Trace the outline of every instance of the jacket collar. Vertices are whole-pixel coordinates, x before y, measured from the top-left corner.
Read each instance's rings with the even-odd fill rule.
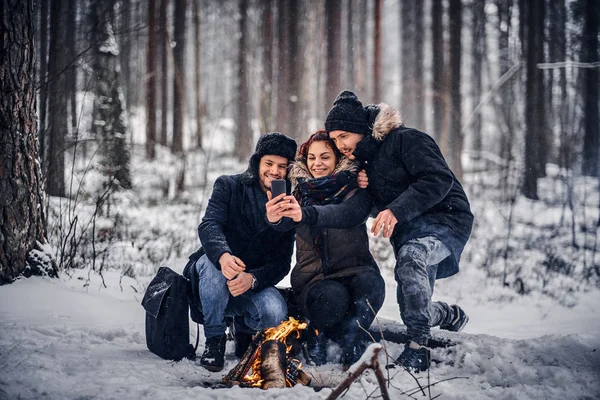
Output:
[[[403,126],[402,120],[398,111],[384,102],[379,104],[366,106],[371,116],[372,133],[364,137],[357,145],[353,154],[359,161],[363,162],[371,160],[377,152],[381,144],[392,130]]]

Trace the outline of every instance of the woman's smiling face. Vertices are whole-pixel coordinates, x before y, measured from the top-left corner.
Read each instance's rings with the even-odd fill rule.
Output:
[[[326,141],[315,141],[309,146],[307,157],[307,166],[309,171],[314,178],[317,178],[329,175],[334,172],[337,161],[336,157],[332,149]]]

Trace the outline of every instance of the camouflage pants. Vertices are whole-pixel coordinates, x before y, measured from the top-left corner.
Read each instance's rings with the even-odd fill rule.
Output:
[[[426,346],[430,333],[430,327],[439,325],[450,320],[453,316],[452,309],[444,302],[432,302],[432,297],[438,264],[451,254],[449,249],[438,239],[432,236],[413,239],[403,245],[396,256],[395,278],[398,284],[397,289],[397,299],[402,320],[407,327],[407,334],[410,340]]]

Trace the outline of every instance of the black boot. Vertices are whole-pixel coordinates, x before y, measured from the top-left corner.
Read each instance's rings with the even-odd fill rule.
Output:
[[[201,357],[200,361],[200,365],[208,370],[212,372],[217,372],[222,370],[224,366],[224,357],[226,342],[226,335],[222,335],[220,336],[212,337],[206,339],[205,349]]]
[[[360,340],[354,339],[355,340],[350,340],[342,345],[342,357],[341,361],[342,365],[344,371],[348,370],[350,366],[357,362],[362,356],[365,350],[364,346]]]
[[[235,356],[241,359],[246,352],[252,340],[253,336],[252,334],[236,330],[234,337],[235,347]]]
[[[311,335],[306,342],[306,347],[309,359],[308,363],[312,365],[317,365],[317,366],[325,364],[327,360],[327,338],[324,333],[315,334]]]
[[[427,370],[430,365],[430,350],[424,346],[420,346],[414,342],[412,347],[411,342],[405,343],[405,349],[395,361],[395,363],[404,367],[412,372],[421,372]]]

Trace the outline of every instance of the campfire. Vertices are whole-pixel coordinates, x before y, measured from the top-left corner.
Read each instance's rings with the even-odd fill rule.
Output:
[[[288,320],[273,328],[266,329],[256,334],[241,360],[223,379],[224,383],[230,385],[239,385],[244,387],[277,388],[291,387],[297,384],[309,385],[310,377],[301,370],[302,363],[291,356],[292,344],[288,344],[288,339],[295,340],[300,339],[300,331],[306,328],[307,324],[290,317]]]

